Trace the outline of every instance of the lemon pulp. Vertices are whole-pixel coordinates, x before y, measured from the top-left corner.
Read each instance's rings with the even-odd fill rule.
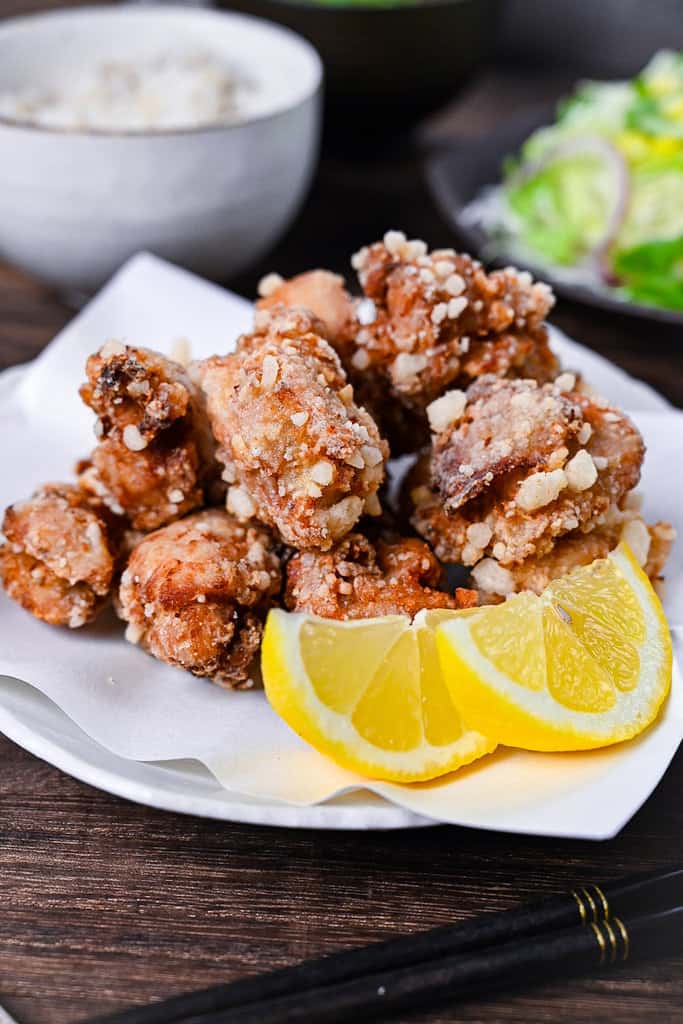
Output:
[[[601,746],[621,741],[641,731],[654,720],[670,688],[672,656],[670,635],[658,597],[625,544],[611,554],[552,583],[540,597],[526,593],[511,597],[502,605],[479,609],[475,614],[446,621],[437,628],[437,642],[444,672],[453,700],[470,725],[504,744],[536,750],[570,750]]]
[[[449,772],[493,750],[496,744],[465,725],[444,679],[434,637],[434,625],[460,613],[422,613],[413,623],[403,616],[341,622],[275,610],[269,614],[262,647],[262,670],[266,694],[272,706],[299,735],[321,752],[349,768],[378,779],[424,781]]]

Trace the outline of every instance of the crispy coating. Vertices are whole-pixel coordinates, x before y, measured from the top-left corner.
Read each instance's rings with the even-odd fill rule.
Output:
[[[388,450],[369,414],[354,403],[354,396],[336,353],[317,332],[315,319],[303,311],[277,309],[255,333],[240,338],[235,353],[198,363],[193,371],[206,393],[209,416],[219,447],[217,456],[226,466],[224,477],[230,485],[227,500],[228,510],[244,521],[254,517],[276,529],[284,542],[295,547],[328,549],[351,530],[364,511],[375,516],[381,511],[377,494],[383,479]]]
[[[132,552],[118,591],[117,612],[128,624],[125,636],[159,659],[230,688],[244,688],[252,685],[248,670],[260,645],[264,618],[281,585],[280,562],[270,533],[261,527],[243,526],[222,509],[205,509],[148,534]]]
[[[98,443],[88,461],[82,465],[81,482],[115,511],[126,515],[135,529],[148,531],[178,518],[204,503],[204,492],[215,472],[212,440],[200,393],[181,365],[150,350],[109,342],[86,361],[87,382],[79,389],[82,399],[97,415],[95,430]]]
[[[490,559],[484,559],[473,571],[473,579],[478,588],[480,603],[496,603],[509,593],[527,591],[539,594],[554,580],[597,559],[607,557],[623,539],[630,545],[636,558],[650,579],[655,583],[662,579],[663,571],[675,538],[675,532],[670,524],[661,521],[649,526],[636,511],[615,509],[610,510],[605,522],[588,533],[578,530],[559,539],[551,550],[539,558],[532,557],[519,564],[510,566],[501,573],[500,567],[495,567],[490,577]],[[485,588],[492,581],[495,588],[490,591]]]
[[[447,513],[453,513],[490,486],[493,481],[514,470],[545,467],[555,452],[574,441],[583,423],[580,406],[570,397],[551,386],[537,387],[533,381],[501,381],[491,377],[484,377],[470,387],[466,395],[466,404],[454,430],[451,423],[434,438],[431,460],[432,475]]]
[[[346,537],[329,552],[309,551],[295,554],[288,563],[285,602],[287,608],[294,611],[303,611],[326,618],[352,619],[399,614],[414,616],[422,609],[470,607],[478,602],[474,591],[458,588],[452,595],[440,589],[444,582],[443,570],[428,546],[416,538],[403,538],[390,542],[380,540],[374,545],[362,534],[355,532]]]
[[[68,484],[48,484],[43,486],[28,500],[15,503],[6,510],[2,527],[6,541],[0,549],[0,571],[5,589],[9,596],[38,618],[53,625],[66,625],[75,628],[93,620],[106,601],[111,589],[124,532],[123,523],[101,503],[76,486]]]
[[[351,354],[353,342],[359,326],[356,314],[356,304],[346,288],[343,277],[325,270],[315,269],[298,275],[285,281],[278,274],[268,274],[259,284],[260,299],[257,303],[257,309],[270,311],[279,307],[290,309],[300,308],[309,311],[319,322],[319,332],[343,358],[346,353]]]
[[[628,418],[602,401],[573,391],[561,391],[571,380],[541,387],[535,382],[483,378],[468,389],[465,405],[453,423],[443,425],[433,442],[429,474],[423,460],[411,476],[409,486],[415,509],[411,522],[419,534],[429,541],[442,561],[473,565],[488,554],[504,567],[519,563],[532,556],[539,558],[552,550],[557,538],[578,529],[586,533],[601,523],[612,506],[620,507],[627,493],[638,483],[644,452],[642,437]]]
[[[540,382],[548,382],[555,378],[559,370],[559,362],[549,346],[547,329],[540,327],[532,332],[522,333],[514,333],[506,332],[483,339],[473,339],[461,362],[461,370],[457,380],[458,385],[466,387],[473,381],[486,374],[493,374],[498,377],[510,377],[536,380]]]
[[[653,582],[663,581],[665,567],[676,539],[676,531],[670,522],[659,521],[651,526],[646,524],[650,538],[647,557],[643,569]]]
[[[557,373],[557,363],[548,346],[543,323],[555,300],[547,285],[533,282],[529,274],[509,268],[486,274],[478,261],[449,249],[428,252],[425,243],[406,240],[401,232],[388,232],[383,240],[357,252],[353,261],[366,296],[374,302],[374,318],[356,334],[356,350],[350,358],[351,366],[362,374],[364,381],[374,380],[378,394],[391,395],[408,408],[422,410],[450,386],[465,386],[482,373],[519,376],[532,375],[548,381]]]

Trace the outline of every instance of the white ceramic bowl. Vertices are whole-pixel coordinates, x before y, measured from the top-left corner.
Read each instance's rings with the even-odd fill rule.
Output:
[[[208,51],[266,85],[268,103],[260,113],[241,123],[182,130],[138,133],[59,130],[16,124],[0,118],[0,257],[61,288],[92,292],[132,254],[145,248],[204,275],[225,280],[262,256],[291,222],[307,190],[316,161],[320,131],[321,63],[314,49],[295,33],[260,19],[199,9],[154,6],[72,10],[9,20],[0,25],[0,91],[14,91],[38,84],[54,83],[80,63],[91,65],[107,59],[148,59],[170,51]]]

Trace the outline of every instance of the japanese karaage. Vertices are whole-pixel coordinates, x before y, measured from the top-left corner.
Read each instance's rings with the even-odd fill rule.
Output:
[[[126,515],[134,528],[149,531],[180,517],[204,503],[205,493],[216,473],[213,451],[214,446],[200,392],[181,365],[153,351],[110,341],[89,358],[86,367],[88,381],[79,389],[84,402],[96,413],[95,432],[98,442],[89,459],[81,465],[81,483],[117,513]]]
[[[261,526],[244,526],[222,509],[204,509],[151,533],[134,548],[122,577],[117,600],[117,612],[128,623],[126,636],[160,660],[208,678],[225,687],[243,688],[253,685],[248,671],[261,642],[264,617],[279,591],[281,582],[280,560],[271,534]]]
[[[295,554],[288,563],[285,602],[287,608],[294,611],[303,611],[326,618],[350,619],[399,614],[414,616],[422,609],[470,607],[478,602],[476,592],[459,588],[452,594],[445,591],[443,569],[427,545],[416,538],[401,538],[390,541],[379,540],[375,545],[362,534],[355,532],[346,537],[329,552],[308,551]]]
[[[471,607],[526,590],[541,594],[551,581],[606,555],[625,539],[651,580],[660,579],[675,536],[669,523],[646,524],[634,497],[645,449],[640,434],[630,419],[560,368],[550,348],[545,320],[555,300],[549,287],[512,268],[486,272],[474,258],[390,232],[352,257],[363,295],[353,297],[340,276],[320,268],[286,280],[272,273],[261,281],[253,331],[239,338],[234,351],[185,366],[153,351],[110,341],[88,359],[81,397],[94,412],[97,443],[74,484],[49,484],[5,512],[0,574],[8,595],[43,621],[76,627],[92,620],[112,592],[128,638],[162,661],[231,688],[251,687],[266,614],[273,604],[331,619],[351,619]],[[390,442],[393,454],[420,452],[401,489],[385,476]],[[444,564],[469,577],[473,589],[447,589]]]
[[[122,547],[125,523],[100,502],[75,485],[55,483],[43,485],[29,500],[13,503],[5,512],[2,529],[5,540],[0,549],[0,577],[9,596],[38,618],[52,625],[65,625],[76,628],[92,621],[109,596]]]
[[[610,552],[622,538],[629,540],[652,577],[660,575],[671,542],[669,525],[664,523],[649,528],[630,508],[633,488],[637,485],[645,450],[641,436],[631,421],[601,398],[575,390],[574,376],[565,373],[552,384],[482,377],[465,392],[451,390],[427,409],[434,436],[431,451],[420,458],[405,483],[413,509],[411,521],[418,533],[430,543],[441,561],[472,566],[472,579],[485,599],[527,589],[540,592],[551,580]]]
[[[213,357],[195,366],[192,372],[205,391],[209,416],[219,447],[216,455],[225,466],[224,478],[228,483],[227,508],[244,522],[253,517],[276,529],[283,541],[294,547],[328,549],[350,531],[363,513],[377,515],[381,511],[377,493],[383,479],[388,450],[371,416],[354,402],[354,392],[333,349],[316,331],[316,320],[305,311],[276,309],[253,334],[241,337],[234,354]]]

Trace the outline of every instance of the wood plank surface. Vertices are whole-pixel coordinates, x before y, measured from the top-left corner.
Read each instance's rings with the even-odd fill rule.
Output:
[[[0,1001],[24,1024],[66,1024],[115,1009],[242,976],[321,953],[502,908],[582,882],[595,881],[683,860],[683,757],[680,752],[655,794],[616,839],[601,844],[516,836],[450,827],[362,834],[263,828],[206,821],[154,811],[99,792],[62,774],[5,739],[0,741]],[[272,266],[287,274],[317,264],[345,270],[350,251],[394,225],[438,245],[452,242],[423,185],[419,151],[405,138],[370,154],[326,155],[303,216],[268,261],[231,285],[252,295],[257,277]],[[423,1015],[424,1024],[467,1022],[630,1024],[683,1021],[683,958],[621,968],[589,979],[546,985],[535,990]],[[552,319],[571,334],[656,386],[673,401],[683,405],[681,332],[560,303]],[[0,364],[6,366],[32,358],[73,313],[59,298],[14,270],[0,266]],[[453,135],[475,137],[539,94],[556,95],[568,84],[563,77],[487,73],[446,114],[431,123],[423,147]],[[0,14],[23,6],[0,1]]]

